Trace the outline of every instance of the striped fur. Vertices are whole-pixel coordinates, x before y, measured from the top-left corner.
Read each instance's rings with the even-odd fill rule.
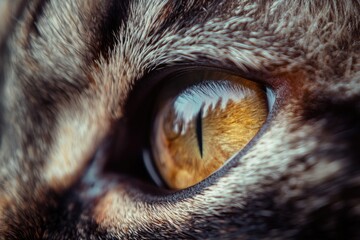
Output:
[[[306,239],[360,239],[360,170],[359,166],[360,102],[360,1],[263,0],[251,1],[199,0],[130,0],[120,1],[52,0],[14,1],[6,0],[0,4],[1,12],[5,13],[0,32],[1,115],[0,178],[0,239],[108,239],[171,238]],[[104,142],[112,142],[116,124],[127,116],[126,104],[136,86],[155,73],[189,65],[193,66],[221,68],[260,80],[275,90],[277,97],[275,109],[259,136],[220,171],[193,188],[175,193],[160,194],[149,189],[145,182],[120,174],[110,174],[101,168],[108,156]],[[119,161],[128,161],[120,156]]]

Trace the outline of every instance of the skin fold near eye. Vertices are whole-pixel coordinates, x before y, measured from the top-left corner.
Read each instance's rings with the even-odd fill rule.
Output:
[[[243,149],[257,133],[265,121],[268,113],[267,97],[263,86],[237,76],[223,74],[227,77],[213,79],[210,75],[203,81],[187,88],[177,95],[166,102],[156,115],[151,139],[155,165],[164,182],[172,189],[183,189],[191,186],[203,180],[220,168],[230,157]]]

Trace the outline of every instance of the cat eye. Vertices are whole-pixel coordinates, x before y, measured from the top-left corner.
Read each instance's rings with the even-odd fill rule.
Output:
[[[264,124],[273,103],[271,91],[267,88],[260,84],[232,74],[207,70],[181,74],[174,79],[170,79],[168,84],[159,89],[153,115],[152,125],[150,129],[150,151],[153,159],[145,163],[154,179],[160,179],[171,189],[180,190],[194,185],[205,179],[222,167],[227,160],[240,151],[252,140]]]

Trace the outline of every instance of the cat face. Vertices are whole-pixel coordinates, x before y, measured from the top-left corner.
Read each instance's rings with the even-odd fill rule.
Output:
[[[4,2],[0,5],[5,17],[1,33],[0,68],[1,82],[0,213],[0,236],[7,238],[91,239],[164,238],[264,238],[355,239],[359,237],[359,164],[360,109],[359,20],[360,4],[356,1],[309,2],[299,1],[157,1],[83,1],[39,1]],[[257,83],[272,91],[274,102],[264,123],[254,137],[216,172],[193,186],[180,190],[170,190],[153,185],[144,172],[142,140],[150,138],[146,125],[153,126],[146,109],[169,91],[159,91],[158,85],[181,84],[186,80],[172,76],[202,71],[226,72]]]

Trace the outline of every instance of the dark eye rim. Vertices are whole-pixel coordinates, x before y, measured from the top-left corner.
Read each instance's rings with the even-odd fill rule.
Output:
[[[186,71],[179,74],[172,78],[169,84],[163,84],[160,96],[157,96],[158,100],[155,104],[154,114],[151,122],[153,123],[158,117],[159,112],[161,112],[163,108],[163,103],[168,103],[181,94],[184,90],[189,89],[198,84],[205,81],[211,80],[215,82],[218,80],[226,79],[236,81],[233,77],[239,77],[241,80],[240,76],[232,74],[225,73],[224,71],[212,70],[200,70],[196,69],[196,71],[192,70]],[[169,186],[161,171],[157,166],[157,162],[153,153],[155,146],[150,142],[149,145],[145,146],[144,153],[144,162],[147,169],[153,180],[158,187],[174,190],[171,186]],[[268,111],[272,109],[273,105],[274,95],[270,89],[265,87],[261,84],[256,83],[259,88],[265,93],[267,99],[266,100],[268,104]],[[154,134],[152,127],[150,135]],[[254,81],[248,80],[244,80],[246,81],[255,83]],[[239,152],[242,149],[238,149]],[[180,189],[175,190],[179,191]]]
[[[240,164],[242,158],[256,143],[266,131],[273,118],[276,116],[287,94],[287,90],[281,86],[282,81],[277,77],[273,77],[267,73],[256,71],[240,71],[237,69],[230,69],[205,65],[195,65],[185,64],[159,69],[149,73],[135,85],[125,104],[125,112],[124,110],[125,121],[131,121],[137,113],[138,107],[143,105],[144,99],[146,99],[157,94],[156,87],[160,84],[166,84],[163,79],[172,78],[178,74],[191,71],[206,71],[217,71],[239,76],[248,80],[253,81],[262,85],[273,92],[275,99],[272,109],[269,109],[269,113],[265,122],[258,132],[244,148],[237,153],[234,157],[230,159],[218,170],[202,181],[188,188],[180,190],[167,190],[158,194],[156,193],[152,196],[155,201],[159,202],[172,200],[177,201],[188,198],[205,190],[208,186],[212,185],[220,178],[225,175],[232,168]],[[150,101],[142,108],[149,112],[150,106],[154,104]],[[149,117],[147,121],[152,120]],[[139,123],[132,123],[136,125]],[[145,146],[143,142],[141,145]],[[149,132],[147,128],[146,132]]]

